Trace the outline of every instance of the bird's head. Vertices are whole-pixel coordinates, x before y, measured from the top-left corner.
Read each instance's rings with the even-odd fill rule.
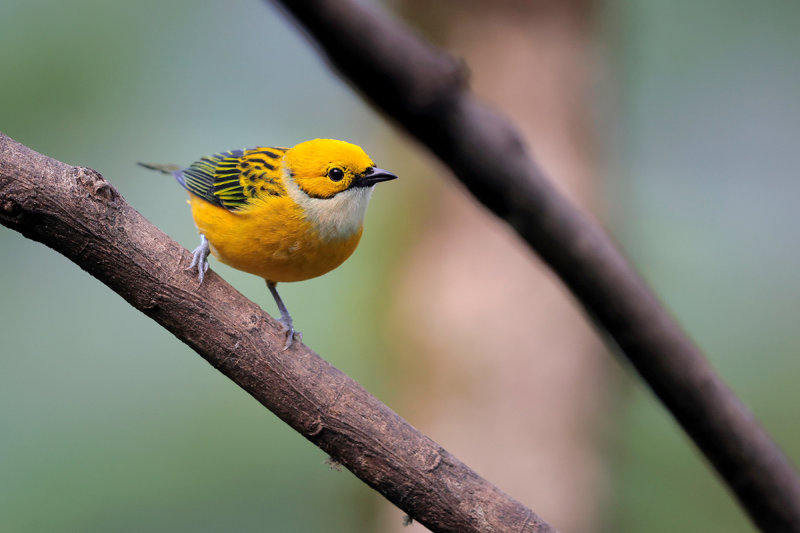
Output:
[[[360,147],[343,141],[326,139],[316,139],[298,144],[286,152],[283,159],[284,179],[288,194],[302,210],[306,219],[314,223],[323,238],[332,239],[347,238],[360,231],[374,184],[397,178],[394,174],[376,167],[370,158]]]
[[[368,188],[379,182],[395,179],[395,175],[387,171],[377,168],[368,155],[359,146],[343,141],[328,139],[315,139],[298,144],[287,151],[284,157],[284,167],[289,176],[305,194],[312,198],[321,199],[330,199],[342,192],[357,188]]]

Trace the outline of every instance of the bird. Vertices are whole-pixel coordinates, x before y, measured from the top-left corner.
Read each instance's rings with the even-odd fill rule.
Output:
[[[302,281],[320,276],[338,267],[354,252],[362,235],[365,213],[375,185],[398,177],[394,174],[378,167],[360,146],[336,139],[312,139],[290,147],[259,147],[221,152],[202,158],[183,169],[175,165],[139,163],[143,167],[172,175],[188,193],[192,216],[200,236],[200,245],[193,250],[191,263],[187,269],[196,269],[200,286],[209,267],[208,257],[211,253],[220,261],[232,267],[264,278],[281,315],[279,320],[286,335],[283,351],[289,349],[296,338],[302,339],[300,332],[295,330],[292,317],[277,290],[277,283]]]

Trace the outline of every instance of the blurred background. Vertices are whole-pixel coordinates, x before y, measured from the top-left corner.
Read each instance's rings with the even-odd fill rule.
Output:
[[[306,343],[472,467],[565,532],[748,532],[755,531],[689,441],[620,359],[610,356],[555,278],[503,226],[481,210],[422,148],[392,128],[328,69],[302,35],[273,5],[257,1],[116,3],[3,0],[0,4],[0,131],[57,160],[96,168],[147,218],[191,250],[198,241],[181,188],[169,179],[136,167],[135,161],[188,163],[205,154],[254,145],[290,145],[314,137],[343,138],[362,145],[377,163],[403,178],[377,190],[368,214],[364,239],[352,260],[324,277],[281,289]],[[800,3],[755,4],[744,0],[596,2],[581,0],[432,2],[397,0],[384,5],[426,37],[467,60],[475,93],[516,120],[539,160],[567,194],[603,222],[724,377],[797,464],[800,458],[797,385],[800,374],[800,227],[798,154],[800,150]],[[0,340],[0,532],[208,531],[345,532],[401,531],[402,515],[349,473],[329,468],[325,456],[162,329],[62,256],[0,227]],[[276,311],[262,280],[211,261],[213,269],[272,314]]]

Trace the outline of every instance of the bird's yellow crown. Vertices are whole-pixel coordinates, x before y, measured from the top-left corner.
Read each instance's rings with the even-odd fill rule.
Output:
[[[354,181],[375,165],[363,149],[356,145],[344,141],[329,139],[315,139],[298,144],[285,153],[283,163],[291,178],[302,190],[312,198],[327,199],[354,186]]]

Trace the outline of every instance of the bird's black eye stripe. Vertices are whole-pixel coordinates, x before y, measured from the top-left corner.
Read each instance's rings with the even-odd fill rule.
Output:
[[[334,167],[328,170],[328,175],[329,179],[336,182],[341,181],[344,177],[344,171],[340,168]]]

